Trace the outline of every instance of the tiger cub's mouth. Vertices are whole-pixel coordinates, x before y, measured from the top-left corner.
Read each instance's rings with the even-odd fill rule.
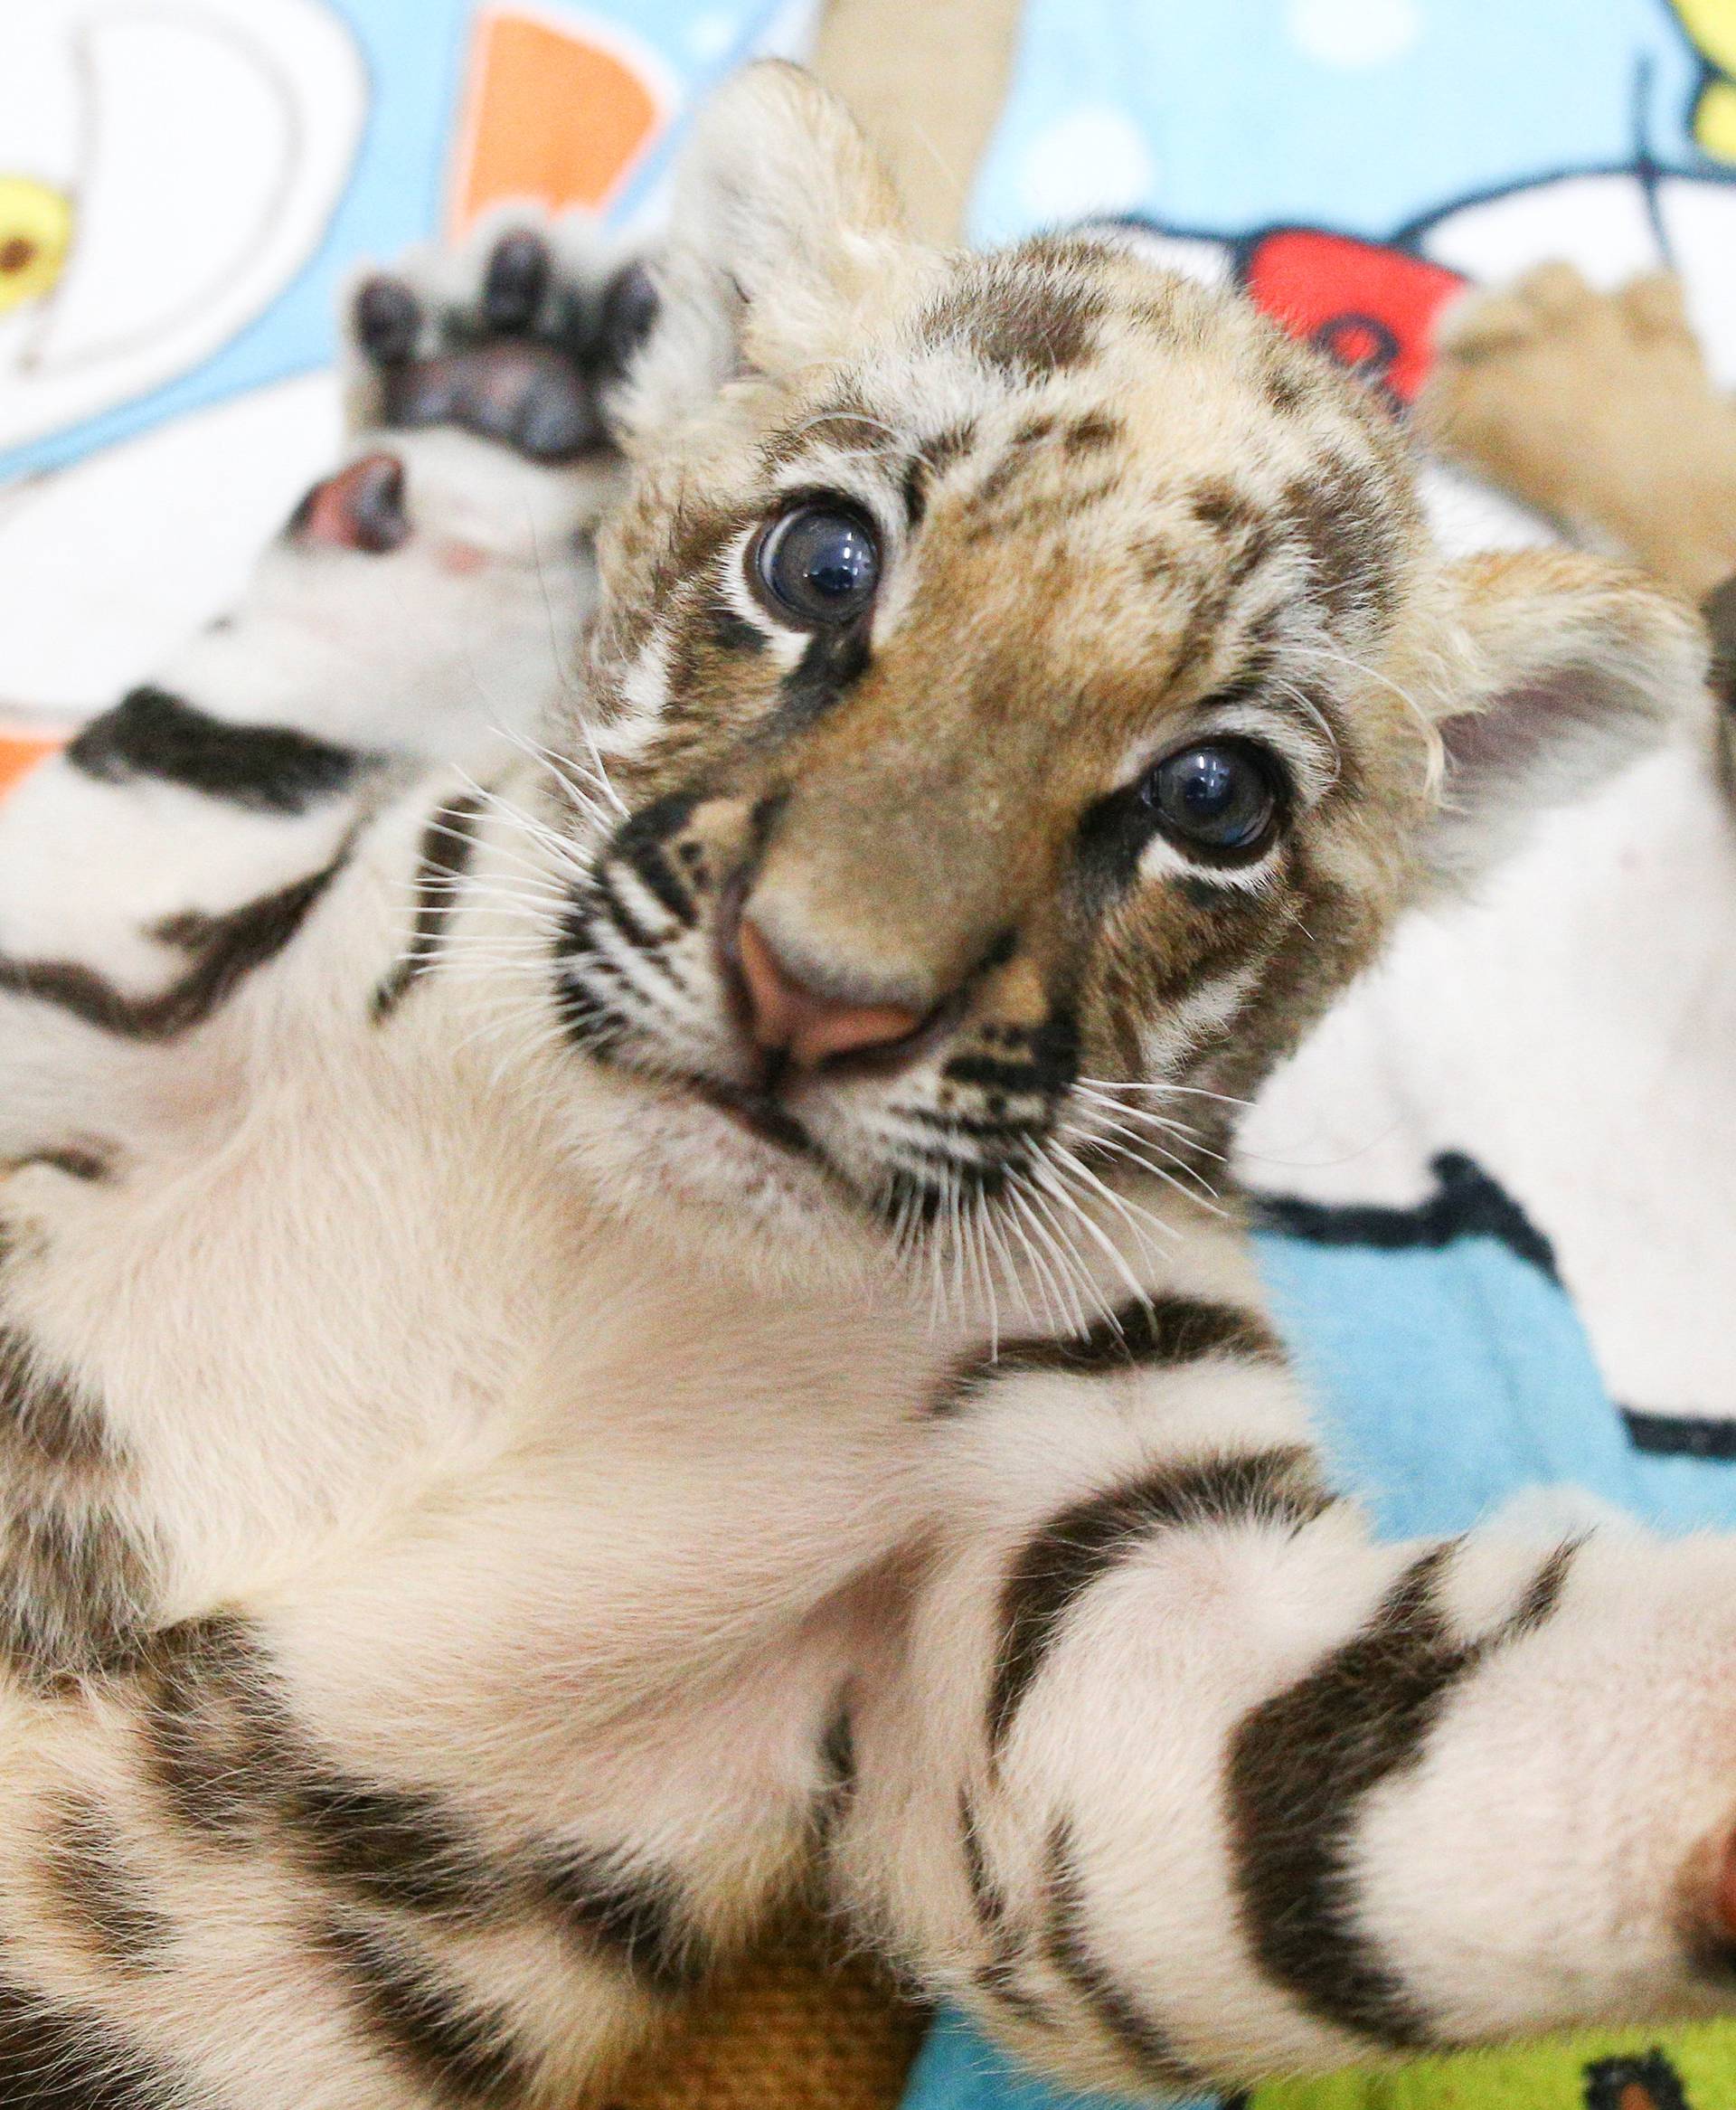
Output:
[[[686,1087],[699,1101],[712,1107],[749,1135],[800,1157],[811,1157],[815,1150],[810,1133],[769,1089],[746,1090],[696,1076],[686,1081]]]

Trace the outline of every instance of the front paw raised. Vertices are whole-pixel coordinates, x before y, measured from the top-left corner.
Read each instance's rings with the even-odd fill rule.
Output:
[[[572,262],[571,247],[546,225],[519,222],[495,232],[457,263],[458,287],[442,291],[422,282],[437,274],[414,269],[370,277],[357,289],[350,309],[350,335],[373,386],[370,421],[394,429],[454,426],[537,462],[552,466],[577,462],[609,447],[607,399],[656,320],[656,295],[646,265],[636,259],[597,272]]]

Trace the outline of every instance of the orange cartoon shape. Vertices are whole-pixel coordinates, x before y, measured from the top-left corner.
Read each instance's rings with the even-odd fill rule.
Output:
[[[467,76],[468,87],[459,130],[451,216],[455,232],[461,232],[495,203],[534,199],[555,210],[578,205],[600,210],[615,197],[667,121],[674,98],[654,56],[634,46],[614,25],[507,5],[491,5],[478,14]]]

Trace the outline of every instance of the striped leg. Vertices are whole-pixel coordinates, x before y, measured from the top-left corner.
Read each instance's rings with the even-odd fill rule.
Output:
[[[438,1606],[420,1606],[419,1666],[401,1661],[402,1604],[392,1599],[393,1639],[365,1622],[366,1576],[341,1605],[351,1661],[336,1675],[317,1592],[276,1621],[207,1617],[156,1634],[99,1677],[33,1691],[0,1676],[0,2101],[58,2110],[512,2110],[575,2101],[734,1944],[802,1850],[827,1786],[817,1755],[819,1678],[792,1654],[740,1677],[752,1720],[715,1699],[679,1727],[680,1752],[636,1760],[630,1737],[580,1766],[549,1709],[519,1709],[508,1738],[464,1719],[467,1693],[428,1675],[441,1633]],[[311,1640],[323,1661],[298,1673],[296,1658]]]
[[[838,1861],[845,1894],[922,1982],[1071,2084],[1180,2089],[1600,2019],[1727,2007],[1733,1989],[1728,1836],[1736,1805],[1736,1545],[1707,1539],[1665,1546],[1619,1530],[1575,1544],[1530,1543],[1500,1527],[1440,1545],[1373,1545],[1356,1509],[1323,1487],[1278,1348],[1251,1312],[1165,1300],[1090,1336],[1018,1349],[960,1386],[936,1423],[933,1474],[950,1506],[910,1632],[858,1698],[858,1790]]]
[[[241,602],[150,683],[133,690],[24,786],[0,817],[0,1160],[43,1159],[89,1172],[166,1121],[176,1149],[191,1141],[185,1117],[232,1103],[238,1078],[200,1032],[259,967],[284,953],[352,855],[363,823],[410,777],[446,761],[479,769],[560,690],[595,586],[590,534],[618,474],[600,404],[651,317],[641,274],[586,269],[571,236],[519,227],[359,289],[351,314],[359,426],[347,461],[312,489],[258,565]]]

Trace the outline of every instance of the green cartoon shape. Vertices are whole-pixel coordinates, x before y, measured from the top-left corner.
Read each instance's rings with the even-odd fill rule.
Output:
[[[1272,2084],[1253,2091],[1246,2110],[1736,2110],[1736,2027],[1718,2024],[1671,2031],[1603,2032],[1511,2049],[1497,2049],[1423,2060],[1385,2071],[1356,2071],[1320,2078]]]

